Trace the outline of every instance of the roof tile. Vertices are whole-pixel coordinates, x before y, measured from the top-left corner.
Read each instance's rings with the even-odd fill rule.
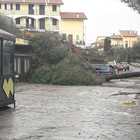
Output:
[[[63,4],[62,0],[0,0],[1,3],[33,3],[44,4],[48,3],[49,4],[54,4],[59,5]]]
[[[86,13],[80,12],[61,12],[61,18],[64,19],[87,19],[86,15],[84,14]]]

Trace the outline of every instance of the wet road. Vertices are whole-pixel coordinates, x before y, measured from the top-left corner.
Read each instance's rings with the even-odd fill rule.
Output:
[[[140,79],[130,79],[126,80],[115,80],[110,83],[106,83],[102,86],[88,86],[48,86],[44,85],[22,84],[17,85],[16,92],[17,107],[15,111],[11,109],[0,111],[0,140],[140,140]]]

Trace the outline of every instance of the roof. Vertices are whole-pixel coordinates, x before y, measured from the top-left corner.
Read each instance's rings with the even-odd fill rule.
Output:
[[[88,18],[86,16],[85,13],[81,12],[61,12],[60,15],[61,13],[61,18],[64,19],[83,19],[84,20]]]
[[[111,37],[111,39],[118,39],[122,40],[122,37],[119,35],[115,35],[114,33]]]
[[[47,0],[47,3],[53,5],[54,4],[58,5],[62,5],[63,3],[63,1],[61,0]]]
[[[35,3],[42,4],[46,4],[46,0],[0,0],[1,3]]]
[[[0,0],[1,3],[30,3],[43,4],[47,4],[45,3],[50,4],[54,4],[59,5],[63,4],[62,0]]]
[[[136,31],[126,30],[121,30],[120,33],[121,36],[126,37],[137,37],[138,35]]]

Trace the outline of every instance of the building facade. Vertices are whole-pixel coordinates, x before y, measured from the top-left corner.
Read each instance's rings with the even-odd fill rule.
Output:
[[[61,0],[0,0],[0,13],[10,17],[14,18],[15,21],[18,28],[20,29],[32,31],[55,31],[59,32],[60,30],[60,19],[61,21],[60,14],[60,8],[63,3]]]
[[[130,48],[134,46],[136,42],[137,43],[139,39],[138,33],[136,31],[128,30],[121,30],[120,33],[121,38],[122,36],[123,43],[123,47],[128,48]]]
[[[112,47],[119,47],[128,48],[132,48],[135,44],[136,43],[139,41],[139,37],[137,32],[132,30],[121,30],[119,34],[117,35],[113,34],[110,38],[111,38],[111,43]]]
[[[114,34],[110,37],[111,41],[111,46],[114,47],[123,47],[123,39],[120,35],[116,35]]]
[[[61,12],[61,31],[63,34],[64,39],[68,40],[74,44],[79,45],[84,45],[85,43],[85,27],[84,22],[87,18],[85,14],[83,13],[67,12]]]
[[[16,24],[16,27],[23,31],[28,31],[35,32],[33,31],[42,32],[49,31],[58,32],[67,38],[68,38],[68,40],[77,45],[84,44],[85,40],[85,33],[84,20],[87,19],[84,13],[63,12],[61,12],[61,7],[63,4],[62,0],[0,0],[0,14],[8,16],[13,18]]]
[[[137,32],[132,30],[121,30],[119,34],[114,34],[110,36],[109,36],[111,43],[111,47],[119,47],[128,48],[132,48],[139,40],[140,42],[140,38]],[[96,44],[95,42],[97,48],[103,48],[105,39],[107,36],[98,36],[96,40]]]
[[[32,54],[32,46],[30,45],[29,44],[28,40],[27,40],[20,38],[16,38],[15,46],[15,50],[14,63],[14,69],[15,75],[16,73],[19,77],[20,78],[21,78],[27,74],[29,72],[31,64]]]

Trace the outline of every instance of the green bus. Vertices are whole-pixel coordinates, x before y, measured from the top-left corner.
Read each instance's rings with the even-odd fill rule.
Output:
[[[15,100],[14,83],[14,48],[15,40],[15,36],[1,29],[0,30],[0,107],[3,107],[8,105],[13,104],[15,108]]]

